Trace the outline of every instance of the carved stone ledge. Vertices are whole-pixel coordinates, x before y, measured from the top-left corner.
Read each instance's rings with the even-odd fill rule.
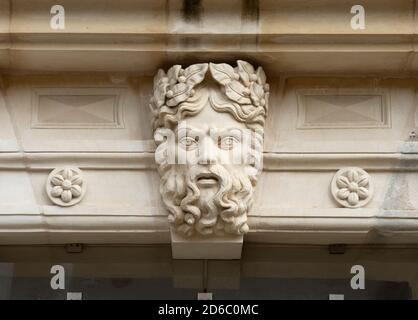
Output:
[[[268,152],[263,152],[263,171],[268,172],[292,170],[293,171],[324,171],[337,170],[348,163],[368,170],[392,172],[404,171],[414,172],[418,172],[418,149],[408,154],[402,153],[363,154],[359,153],[311,154],[304,153]],[[129,169],[154,171],[156,168],[154,152],[100,152],[80,153],[26,152],[22,153],[18,152],[0,152],[0,169],[10,169],[51,170],[58,166],[64,166],[73,160],[83,169],[101,169],[106,170],[110,169],[114,170]],[[418,143],[415,143],[417,148]]]
[[[79,206],[68,208],[64,208],[56,206],[13,206],[8,208],[0,204],[0,241],[3,245],[32,244],[59,244],[77,242],[92,244],[117,243],[132,244],[171,243],[170,231],[166,216],[162,211],[157,217],[149,212],[156,212],[157,208],[144,213],[136,209],[137,214],[124,212],[124,206],[114,208],[113,213],[102,214],[104,210],[109,210],[107,206],[95,208]],[[418,244],[418,210],[387,210],[364,208],[360,211],[347,208],[328,208],[304,209],[275,207],[273,208],[257,210],[257,215],[249,216],[250,231],[245,237],[245,241],[252,242],[290,244],[329,244],[336,243],[359,244]],[[73,208],[78,209],[75,214]]]
[[[367,1],[367,30],[353,30],[350,26],[350,7],[348,3],[328,0],[308,2],[310,10],[303,10],[303,4],[293,0],[261,1],[249,13],[245,7],[245,1],[233,1],[220,8],[218,2],[208,1],[198,3],[205,8],[199,14],[199,24],[189,23],[185,19],[181,1],[110,1],[105,7],[90,1],[75,2],[70,0],[63,0],[59,3],[66,8],[66,31],[50,29],[50,7],[45,3],[34,1],[0,1],[0,68],[8,70],[38,71],[120,71],[150,73],[168,61],[186,61],[192,58],[225,61],[237,52],[254,61],[263,61],[264,67],[272,74],[282,72],[357,72],[369,75],[373,72],[403,74],[416,72],[417,67],[415,7],[412,0],[399,1]],[[86,13],[95,18],[85,20]],[[250,13],[251,19],[242,19]]]

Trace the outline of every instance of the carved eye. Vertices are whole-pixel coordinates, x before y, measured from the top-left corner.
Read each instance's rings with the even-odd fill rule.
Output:
[[[196,148],[198,143],[198,137],[195,139],[189,136],[185,136],[179,140],[180,145],[185,149],[188,150],[192,150]]]
[[[230,150],[234,148],[239,141],[238,140],[238,139],[232,136],[226,136],[219,139],[218,144],[219,148],[226,150]]]

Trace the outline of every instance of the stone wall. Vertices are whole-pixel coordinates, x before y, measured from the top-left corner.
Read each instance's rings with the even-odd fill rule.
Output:
[[[152,93],[152,78],[158,69],[175,64],[187,65],[199,62],[233,62],[243,58],[264,68],[270,83],[270,107],[265,130],[264,169],[257,186],[254,205],[249,215],[250,232],[244,238],[249,242],[322,244],[343,243],[418,243],[418,142],[416,135],[418,124],[415,33],[418,27],[413,1],[298,1],[104,1],[60,1],[66,11],[66,29],[53,31],[49,26],[53,1],[8,1],[0,0],[0,240],[2,244],[103,243],[169,243],[170,236],[166,210],[160,199],[158,175],[155,164],[149,100]],[[76,167],[81,169],[87,190],[81,202],[71,207],[61,207],[52,202],[46,191],[47,178],[53,169],[63,167]],[[333,177],[341,168],[362,168],[370,177],[370,200],[359,208],[351,208],[337,198],[332,190]],[[350,29],[350,7],[355,4],[364,4],[366,11],[366,30]]]

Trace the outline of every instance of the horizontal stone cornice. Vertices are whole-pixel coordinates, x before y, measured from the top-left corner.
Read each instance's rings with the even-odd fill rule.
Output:
[[[182,35],[173,34],[55,34],[13,34],[0,36],[0,71],[5,72],[58,72],[62,71],[83,72],[125,72],[150,75],[158,68],[175,63],[188,64],[209,58],[213,61],[233,61],[238,58],[251,60],[262,64],[268,74],[334,74],[338,73],[359,74],[382,74],[395,76],[410,75],[418,71],[417,54],[418,42],[415,35],[329,35],[325,34],[315,35],[297,35],[293,34],[281,35],[203,34]],[[72,63],[76,57],[78,64]]]
[[[124,207],[115,207],[112,212],[110,207],[94,208],[90,206],[79,208],[70,213],[65,213],[65,209],[47,206],[0,206],[0,243],[5,244],[55,244],[73,242],[78,242],[95,244],[100,243],[129,243],[133,244],[150,243],[170,243],[169,228],[166,215],[162,208],[132,208],[128,210]],[[298,209],[276,207],[274,208],[256,208],[249,216],[250,233],[246,237],[245,241],[254,242],[327,244],[339,242],[354,244],[376,243],[395,244],[417,243],[418,239],[418,210],[393,210],[367,209],[357,210],[337,208],[322,209],[302,208]]]
[[[412,74],[418,71],[417,50],[417,36],[418,27],[415,0],[393,1],[358,1],[365,9],[365,30],[355,30],[351,28],[350,22],[353,15],[350,10],[353,4],[328,0],[318,2],[283,0],[279,1],[267,0],[255,1],[250,7],[246,1],[235,0],[220,4],[216,1],[201,1],[191,10],[185,1],[143,1],[121,0],[102,6],[100,1],[80,1],[64,0],[59,2],[65,9],[65,30],[55,30],[50,27],[52,1],[13,1],[0,1],[0,70],[4,72],[117,71],[153,74],[156,69],[175,63],[193,63],[200,60],[207,60],[209,53],[212,60],[232,61],[239,58],[261,63],[268,74],[287,73],[316,73],[391,74],[395,75]]]
[[[378,153],[374,154],[354,153],[329,153],[325,154],[317,153],[272,153],[264,152],[263,171],[308,171],[312,170],[317,171],[334,171],[348,164],[361,167],[367,170],[378,171],[418,171],[418,153]],[[25,170],[51,170],[59,166],[63,166],[73,163],[77,163],[77,166],[83,169],[106,169],[119,170],[132,169],[141,170],[145,169],[152,170],[156,169],[153,152],[124,152],[101,153],[93,152],[89,153],[63,152],[52,153],[50,152],[8,152],[6,153],[0,153],[0,170],[14,169]]]

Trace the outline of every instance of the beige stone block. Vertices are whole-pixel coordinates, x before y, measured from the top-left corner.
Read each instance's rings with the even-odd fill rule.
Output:
[[[354,2],[350,1],[339,1],[323,0],[319,1],[299,0],[294,1],[290,0],[274,1],[275,0],[260,1],[260,32],[268,34],[356,34],[360,35],[365,34],[412,34],[413,30],[414,5],[412,0],[393,1],[387,0],[358,1]],[[366,26],[365,30],[352,30],[350,23],[352,16],[350,10],[353,5],[361,5],[365,8]],[[391,20],[390,24],[386,23]]]
[[[228,235],[223,236],[218,234],[216,237],[205,237],[196,235],[186,238],[170,229],[171,235],[171,243],[173,259],[240,259],[241,255],[243,240],[243,235],[236,236]]]
[[[65,33],[102,33],[106,34],[117,33],[161,33],[166,32],[166,27],[164,23],[166,13],[165,9],[166,1],[161,0],[153,1],[149,1],[121,0],[117,2],[95,0],[86,2],[81,0],[72,1],[65,0],[58,3],[65,8],[65,30],[58,32]],[[52,6],[58,4],[54,0],[43,0],[35,2],[30,1],[14,0],[12,3],[13,12],[11,24],[11,31],[19,33],[55,33],[57,31],[50,28],[50,22],[51,16],[50,11]]]

